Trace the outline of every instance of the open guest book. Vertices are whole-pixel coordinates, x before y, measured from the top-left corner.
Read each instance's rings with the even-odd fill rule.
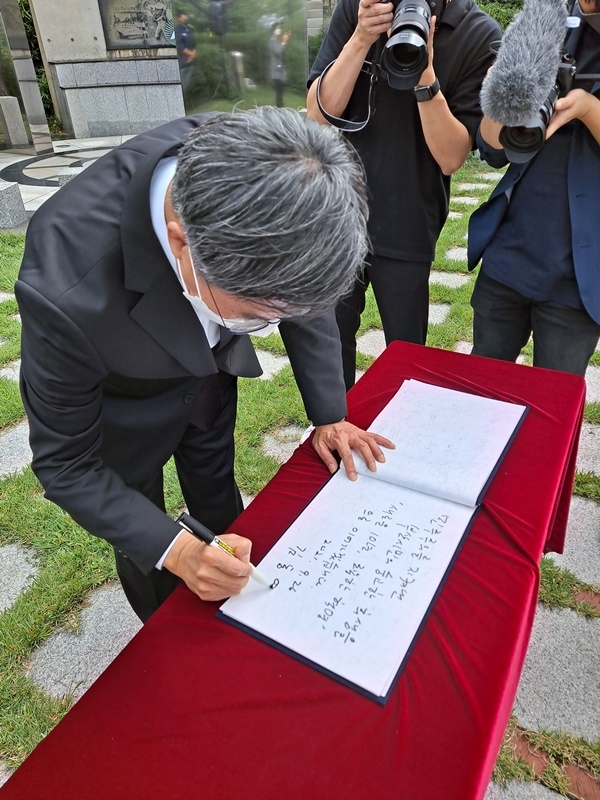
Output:
[[[342,469],[333,476],[260,562],[260,571],[275,582],[274,589],[265,589],[252,580],[239,596],[226,600],[218,615],[378,701],[384,705],[459,550],[486,489],[525,416],[526,407],[408,379],[369,428],[393,440],[396,450],[385,450],[386,464],[378,464],[376,474],[358,463],[359,480],[351,483]]]

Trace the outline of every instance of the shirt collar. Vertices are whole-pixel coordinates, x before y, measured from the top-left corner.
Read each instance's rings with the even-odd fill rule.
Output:
[[[153,229],[165,254],[175,273],[177,274],[177,263],[168,243],[167,223],[165,217],[165,201],[169,186],[175,175],[177,164],[177,157],[167,157],[159,161],[152,176],[150,187],[150,210]],[[202,316],[194,306],[197,316],[205,331],[211,349],[219,342],[220,336],[218,325]]]

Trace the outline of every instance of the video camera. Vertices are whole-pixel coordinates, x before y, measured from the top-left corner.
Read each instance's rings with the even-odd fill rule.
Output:
[[[554,86],[540,108],[538,112],[523,125],[515,126],[503,126],[499,135],[499,139],[510,161],[514,163],[524,163],[530,160],[542,147],[546,139],[547,127],[554,113],[557,100],[567,95],[573,87],[576,71],[575,58],[565,53],[559,66]]]
[[[406,90],[416,87],[422,73],[429,63],[428,44],[431,18],[436,15],[439,21],[444,0],[392,0],[395,9],[389,37],[382,48],[379,63],[380,69],[386,76],[389,84],[393,89]],[[382,3],[390,0],[381,0]]]

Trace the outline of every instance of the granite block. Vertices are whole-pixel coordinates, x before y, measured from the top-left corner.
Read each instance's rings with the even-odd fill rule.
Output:
[[[159,82],[156,64],[154,61],[140,61],[135,61],[137,73],[137,82],[141,84],[155,84]]]
[[[65,101],[71,121],[74,137],[77,139],[85,139],[90,137],[90,131],[88,123],[88,116],[83,101],[85,95],[85,91],[80,89],[71,89],[65,91],[64,95]]]
[[[168,101],[165,95],[165,89],[159,85],[146,86],[146,95],[150,122],[154,125],[162,124],[170,119],[170,114]]]
[[[113,86],[120,86],[138,83],[138,75],[136,67],[136,62],[132,60],[122,60],[118,61],[112,61],[99,65],[98,74],[98,84]]]
[[[76,87],[76,78],[73,64],[55,64],[55,70],[56,76],[60,87],[64,89]]]
[[[5,97],[0,97],[0,127],[4,132],[5,138],[9,147],[25,147],[29,146],[29,141],[18,101],[16,97],[7,96]]]
[[[27,215],[20,190],[18,184],[0,181],[0,229],[7,229],[14,228],[27,222]]]
[[[180,78],[177,59],[175,57],[171,59],[161,59],[156,62],[157,74],[157,79],[159,83],[175,83],[179,82]]]
[[[162,89],[167,99],[169,110],[169,115],[170,119],[176,119],[185,115],[185,110],[183,93],[180,85],[174,85],[170,86],[163,86]]]
[[[148,124],[150,117],[145,86],[129,86],[124,88],[125,98],[128,116],[131,126],[131,132],[136,133],[147,129],[151,126]]]
[[[102,68],[102,64],[98,62],[82,62],[73,65],[75,74],[76,83],[77,87],[86,87],[99,85],[98,75]]]

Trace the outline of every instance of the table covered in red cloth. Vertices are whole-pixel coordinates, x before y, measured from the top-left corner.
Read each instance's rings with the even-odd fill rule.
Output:
[[[384,707],[215,617],[218,604],[203,603],[185,588],[178,589],[1,790],[2,800],[118,800],[201,798],[208,800],[393,800],[477,800],[485,794],[512,705],[534,618],[539,585],[539,563],[544,550],[562,552],[586,387],[580,377],[402,343],[393,343],[349,394],[350,420],[366,428],[407,378],[528,405],[531,409],[489,488],[474,524],[415,645],[389,702]],[[253,559],[256,564],[329,477],[309,443],[302,446],[234,524],[235,531],[254,539]]]

